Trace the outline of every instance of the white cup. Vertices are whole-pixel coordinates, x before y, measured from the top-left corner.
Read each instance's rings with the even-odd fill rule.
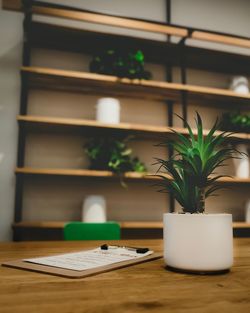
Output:
[[[104,197],[99,195],[90,195],[85,198],[83,205],[82,212],[82,220],[83,222],[92,223],[103,223],[107,221],[106,212],[106,202]]]
[[[245,204],[245,221],[248,223],[250,223],[250,199],[248,199]]]
[[[244,155],[238,157],[241,157],[238,159],[233,159],[235,167],[235,173],[236,177],[241,178],[249,178],[249,162],[247,146],[243,144],[240,144],[236,146],[236,148],[237,150],[244,153]]]
[[[248,94],[249,92],[249,88],[248,79],[246,77],[242,76],[237,76],[233,77],[231,82],[230,89],[237,93],[242,94]]]
[[[101,98],[97,100],[96,116],[96,120],[100,122],[112,124],[119,124],[120,122],[120,103],[118,99],[114,98]]]

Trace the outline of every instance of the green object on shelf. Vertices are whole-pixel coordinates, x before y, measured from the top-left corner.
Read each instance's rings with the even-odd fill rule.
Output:
[[[132,49],[107,49],[109,50],[104,50],[95,55],[90,63],[90,71],[101,74],[112,75],[120,77],[125,77],[133,79],[151,79],[152,76],[150,72],[144,69],[144,53],[140,50]]]
[[[238,111],[236,112],[227,112],[222,115],[220,123],[220,128],[221,130],[239,132],[244,132],[249,133],[250,131],[250,115],[248,114],[243,114]]]
[[[136,157],[131,156],[133,150],[127,147],[127,143],[128,139],[120,139],[109,137],[94,137],[89,140],[85,146],[85,150],[90,159],[91,164],[89,169],[98,170],[109,170],[119,174],[130,171],[134,171],[143,173],[147,171],[145,165]]]
[[[70,222],[65,225],[63,231],[65,240],[119,240],[120,238],[120,226],[117,222],[95,223],[74,222]]]

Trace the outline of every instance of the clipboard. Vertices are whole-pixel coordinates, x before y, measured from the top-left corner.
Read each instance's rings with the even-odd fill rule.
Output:
[[[78,271],[50,266],[27,262],[22,259],[11,261],[5,262],[0,265],[11,268],[24,270],[41,273],[53,275],[68,278],[72,278],[76,279],[79,278],[83,278],[111,271],[122,268],[127,267],[138,264],[151,261],[162,258],[162,253],[153,253],[153,254],[143,257],[136,259],[121,262],[103,266],[98,267],[93,269],[89,269],[81,271]],[[84,252],[89,250],[85,249]]]

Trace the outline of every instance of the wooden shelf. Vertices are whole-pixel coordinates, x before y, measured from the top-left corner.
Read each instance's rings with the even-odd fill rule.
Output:
[[[68,176],[77,177],[77,176],[89,178],[101,178],[105,179],[112,178],[118,179],[119,176],[109,171],[102,171],[83,169],[72,169],[38,168],[22,167],[24,168],[16,168],[16,174],[33,175],[59,176]],[[146,173],[128,172],[122,175],[124,179],[135,180],[143,180],[158,181],[160,178],[151,173]],[[225,184],[250,184],[250,178],[246,179],[233,177],[225,177],[218,180],[218,182]],[[167,175],[163,173],[159,173],[162,175]]]
[[[250,39],[248,38],[241,38],[234,36],[223,34],[219,34],[207,31],[199,30],[194,30],[194,31],[190,37],[191,38],[197,40],[223,44],[228,45],[237,46],[245,48],[250,48]]]
[[[30,87],[72,91],[77,92],[108,94],[116,94],[120,96],[140,98],[149,98],[159,100],[171,99],[176,101],[180,101],[181,92],[188,92],[190,101],[199,101],[203,102],[207,101],[220,102],[226,102],[229,107],[236,102],[249,105],[250,99],[250,94],[244,95],[238,94],[230,90],[190,85],[185,85],[177,83],[170,83],[161,81],[130,79],[85,72],[69,71],[56,69],[36,67],[21,67],[22,73],[26,73],[28,76]]]
[[[62,229],[67,222],[65,221],[40,221],[28,222],[22,221],[24,222],[14,223],[13,226],[15,228],[34,228],[45,229],[49,228],[54,229]],[[122,229],[161,229],[163,228],[163,224],[162,222],[152,221],[125,221],[123,222],[119,222],[120,225]],[[233,224],[233,228],[242,229],[246,229],[250,228],[250,223],[242,222],[234,222]]]
[[[68,222],[60,221],[52,221],[54,222],[48,221],[44,221],[26,222],[25,221],[18,223],[14,223],[13,226],[15,228],[41,228],[39,229],[47,228],[60,229],[64,227],[64,225]],[[124,229],[137,229],[141,228],[154,229],[158,229],[163,227],[163,226],[162,222],[149,222],[151,221],[143,222],[126,221],[124,222],[119,222],[120,227]]]
[[[124,229],[161,229],[163,228],[163,224],[162,222],[152,221],[122,221],[124,222],[119,222],[121,228]]]
[[[68,222],[58,221],[37,221],[31,222],[24,221],[17,223],[13,223],[13,228],[24,228],[22,229],[28,228],[45,229],[63,229],[64,225]]]
[[[29,130],[37,130],[41,131],[45,129],[46,130],[60,130],[64,131],[70,128],[79,132],[84,135],[85,134],[89,135],[89,131],[92,135],[99,134],[126,135],[134,135],[140,138],[150,138],[148,139],[156,138],[159,140],[160,136],[166,136],[173,137],[174,135],[172,129],[184,135],[188,135],[188,130],[184,128],[176,127],[169,127],[140,124],[120,123],[115,125],[111,124],[101,123],[94,120],[89,120],[70,118],[63,118],[42,116],[20,115],[17,118],[18,122]],[[250,134],[244,133],[237,133],[230,136],[230,139],[235,140],[250,140]],[[204,135],[208,134],[209,130],[204,130]],[[219,135],[222,131],[217,131],[214,135]],[[193,129],[194,134],[197,134],[197,130]]]
[[[119,179],[119,176],[110,171],[102,171],[83,169],[65,169],[43,168],[33,168],[26,167],[22,168],[16,168],[16,174],[35,175],[59,176],[70,176],[77,177],[77,176],[89,178],[114,178]],[[156,177],[152,176],[152,174],[132,172],[128,172],[122,175],[124,179],[139,180],[153,180],[157,179]]]
[[[179,50],[180,48],[178,44],[168,42],[128,36],[100,31],[94,31],[37,22],[32,22],[29,32],[29,37],[30,43],[33,48],[41,48],[75,52],[83,54],[95,55],[97,51],[103,51],[111,46],[115,49],[120,49],[129,47],[132,50],[137,50],[138,46],[144,53],[146,63],[166,64],[170,64],[174,66],[180,66],[180,59]],[[187,67],[224,73],[242,75],[250,75],[250,58],[245,55],[207,49],[187,46],[185,48],[185,61]]]
[[[250,223],[244,222],[234,222],[233,224],[233,228],[243,228],[241,229],[246,228],[250,228]]]
[[[250,48],[250,38],[242,37],[232,35],[202,30],[194,30],[187,27],[179,26],[139,19],[118,16],[76,9],[70,7],[51,4],[40,4],[34,3],[30,11],[34,14],[47,16],[87,22],[96,24],[107,25],[129,29],[132,29],[157,33],[176,36],[182,38],[187,37],[195,40],[212,42],[241,47]],[[22,10],[21,0],[3,0],[3,8],[10,10]]]
[[[90,136],[90,131],[92,135],[99,134],[103,135],[107,134],[115,136],[116,135],[125,135],[123,136],[133,135],[140,138],[148,139],[156,138],[160,136],[165,135],[173,136],[173,133],[169,127],[162,127],[150,125],[136,124],[125,123],[113,124],[101,123],[94,120],[89,120],[70,118],[72,119],[66,118],[49,117],[41,116],[23,116],[19,115],[17,118],[18,122],[28,130],[32,131],[35,130],[43,131],[44,130],[56,131],[61,130],[63,131],[71,129],[81,134]]]
[[[245,178],[229,177],[224,177],[220,179],[217,181],[224,184],[250,184],[250,178]]]
[[[74,9],[68,9],[64,6],[56,6],[52,4],[49,4],[42,6],[35,3],[32,6],[31,12],[34,14],[66,19],[87,22],[97,24],[108,25],[118,27],[138,30],[159,33],[168,35],[172,35],[180,37],[185,37],[188,35],[188,31],[183,27],[172,26],[161,23],[153,22],[125,17],[113,16],[96,12],[90,11],[86,11]],[[13,10],[20,11],[22,8],[21,0],[13,0],[9,1],[5,0],[3,2],[3,8],[7,10]]]

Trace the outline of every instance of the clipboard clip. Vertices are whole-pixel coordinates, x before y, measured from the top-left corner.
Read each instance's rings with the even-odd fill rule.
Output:
[[[112,246],[105,244],[104,244],[100,246],[101,250],[105,250],[121,248],[125,249],[129,251],[133,251],[139,254],[143,254],[149,251],[149,249],[147,248],[132,247],[124,246]]]

